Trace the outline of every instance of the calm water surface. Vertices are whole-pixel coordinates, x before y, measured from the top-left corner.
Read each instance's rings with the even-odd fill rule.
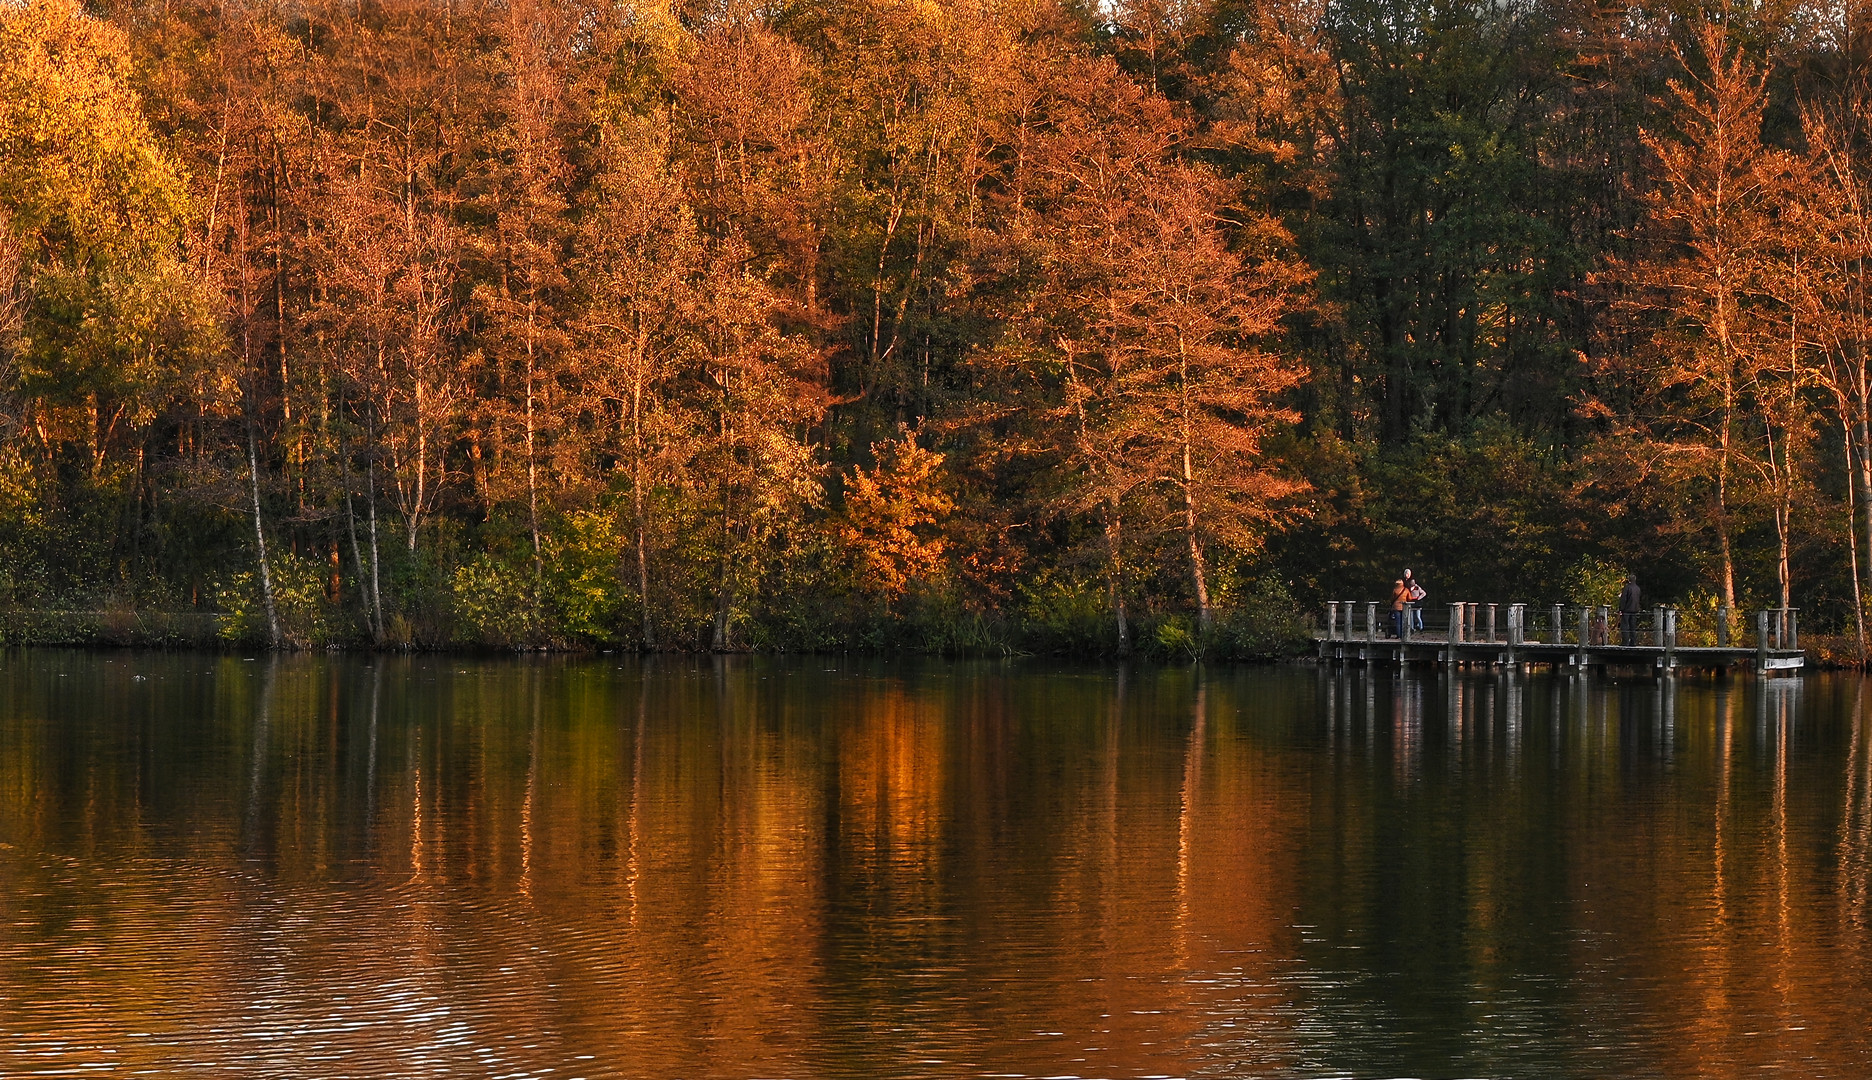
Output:
[[[520,662],[17,652],[0,659],[0,1075],[676,1077],[1349,1076],[1872,1076],[1872,726],[1858,679],[1617,681],[1236,669],[1125,672],[1022,664],[797,660]]]

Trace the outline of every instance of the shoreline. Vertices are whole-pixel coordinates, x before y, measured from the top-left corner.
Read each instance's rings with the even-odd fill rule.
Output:
[[[89,648],[219,652],[271,650],[265,643],[225,633],[231,615],[207,611],[153,612],[116,608],[97,611],[16,608],[0,610],[0,647]],[[1007,640],[963,648],[873,642],[841,648],[752,646],[722,651],[671,646],[648,650],[621,642],[600,643],[558,642],[519,644],[475,641],[371,643],[360,640],[341,640],[315,644],[291,643],[274,650],[284,654],[310,653],[480,655],[821,655],[911,656],[956,658],[1021,657],[1114,661],[1121,659],[1108,651],[1016,646],[1016,640],[1029,635],[1012,625]],[[1180,649],[1163,656],[1156,650],[1140,650],[1128,660],[1159,664],[1185,664],[1201,659],[1213,662],[1274,664],[1311,662],[1312,641],[1298,639],[1283,646],[1240,654],[1217,649],[1213,655],[1198,657]],[[1804,634],[1808,671],[1867,671],[1870,666],[1850,635]]]
[[[824,641],[790,646],[769,642],[722,650],[674,644],[649,649],[624,641],[556,641],[520,643],[470,640],[371,642],[360,637],[315,642],[291,641],[275,647],[245,634],[228,632],[245,621],[240,615],[216,612],[147,612],[123,608],[98,611],[12,608],[0,609],[0,648],[144,649],[158,651],[248,652],[259,650],[289,655],[321,653],[382,654],[599,656],[815,655],[904,656],[964,659],[999,658],[1046,658],[1176,664],[1205,659],[1215,662],[1269,664],[1303,662],[1311,655],[1311,641],[1296,634],[1269,647],[1242,649],[1220,639],[1201,657],[1191,654],[1188,643],[1166,648],[1141,647],[1128,658],[1106,650],[1065,647],[1042,628],[1008,624],[998,632],[961,645],[937,640],[916,641],[920,628],[909,622],[890,628],[900,633],[877,638],[855,628],[850,645]]]

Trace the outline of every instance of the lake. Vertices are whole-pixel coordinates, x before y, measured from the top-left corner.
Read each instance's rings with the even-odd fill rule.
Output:
[[[15,651],[0,656],[0,1075],[655,1077],[1725,1076],[1773,1068],[1798,1077],[1872,1076],[1872,727],[1860,678],[1614,680],[1544,675],[1326,672],[1300,667],[1169,669],[834,658],[462,659]]]

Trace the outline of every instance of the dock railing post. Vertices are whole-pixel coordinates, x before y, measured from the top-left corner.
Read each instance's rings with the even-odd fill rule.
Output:
[[[1675,652],[1677,641],[1677,609],[1673,608],[1664,609],[1665,629],[1663,636],[1663,647],[1664,651],[1663,662],[1664,669],[1668,672],[1675,669]]]
[[[1563,608],[1561,604],[1552,604],[1551,621],[1552,644],[1559,645],[1564,644]]]
[[[1784,647],[1789,650],[1799,649],[1797,627],[1797,608],[1788,608],[1786,616],[1786,643]]]
[[[1767,666],[1769,644],[1769,625],[1770,613],[1766,610],[1757,612],[1757,674],[1764,674],[1768,671]]]
[[[1366,640],[1368,644],[1375,643],[1377,639],[1376,634],[1376,623],[1378,603],[1374,601],[1366,601],[1366,618],[1365,622]]]
[[[1586,669],[1588,662],[1587,650],[1590,640],[1590,626],[1592,611],[1591,607],[1581,606],[1578,623],[1577,666],[1582,670]]]
[[[1337,631],[1340,603],[1336,601],[1330,601],[1327,605],[1327,629],[1326,640],[1330,642],[1337,639]]]
[[[1464,618],[1466,605],[1460,602],[1450,604],[1450,620],[1448,638],[1449,644],[1454,645],[1462,643],[1465,639],[1464,630]],[[1452,663],[1454,660],[1454,653],[1452,649],[1451,656]]]
[[[1666,621],[1665,613],[1666,609],[1662,607],[1654,608],[1654,645],[1662,649],[1665,645]]]
[[[1525,617],[1526,605],[1522,603],[1510,604],[1507,619],[1508,643],[1511,647],[1523,645],[1525,629]]]
[[[1720,605],[1717,610],[1716,644],[1720,648],[1727,648],[1730,644],[1731,618],[1730,609],[1725,605]]]
[[[1405,603],[1399,627],[1399,639],[1402,644],[1410,641],[1411,628],[1416,607],[1415,603]],[[1403,654],[1400,650],[1400,661]]]
[[[1497,640],[1496,632],[1498,603],[1491,602],[1486,605],[1486,639],[1489,644],[1495,644]]]

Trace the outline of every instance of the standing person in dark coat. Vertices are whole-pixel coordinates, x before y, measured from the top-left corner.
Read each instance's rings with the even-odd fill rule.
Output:
[[[1638,627],[1638,614],[1641,609],[1641,592],[1634,574],[1629,573],[1620,596],[1619,605],[1621,632],[1624,646],[1637,646]]]

